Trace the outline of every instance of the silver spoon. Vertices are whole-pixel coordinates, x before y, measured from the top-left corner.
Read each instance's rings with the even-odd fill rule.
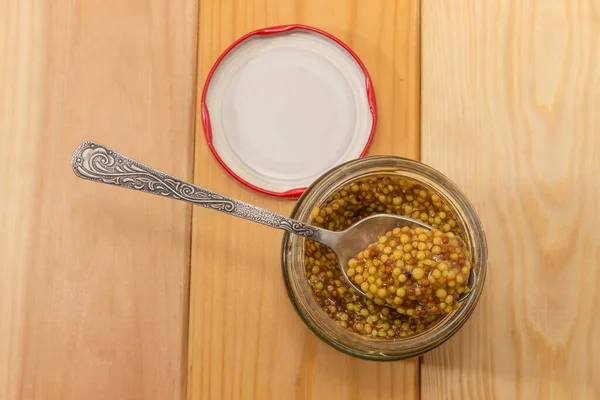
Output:
[[[187,202],[276,228],[305,237],[329,247],[337,256],[340,269],[346,281],[358,292],[364,296],[367,296],[347,275],[348,263],[352,257],[392,229],[409,225],[419,226],[429,230],[434,229],[423,222],[400,216],[387,214],[381,214],[363,218],[345,230],[337,232],[309,225],[262,208],[234,199],[219,194],[171,176],[127,157],[98,143],[92,142],[84,142],[77,147],[72,158],[72,169],[78,177],[93,181],[141,191]]]

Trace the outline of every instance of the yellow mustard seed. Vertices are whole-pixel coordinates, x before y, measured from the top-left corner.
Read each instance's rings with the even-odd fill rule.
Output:
[[[425,273],[423,269],[421,268],[415,268],[414,270],[413,268],[412,274],[413,278],[417,280],[421,280],[424,277]]]
[[[311,218],[315,219],[318,215],[319,217],[320,209],[321,208],[316,207],[311,211]]]

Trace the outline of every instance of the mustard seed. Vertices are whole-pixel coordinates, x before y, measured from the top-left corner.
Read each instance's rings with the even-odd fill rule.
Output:
[[[460,221],[440,196],[414,181],[396,176],[382,176],[361,179],[345,186],[312,210],[310,215],[312,224],[335,231],[343,230],[364,217],[380,213],[390,213],[412,217],[433,225],[434,231],[408,227],[396,228],[386,233],[366,249],[357,249],[356,256],[349,263],[347,272],[350,278],[370,298],[365,298],[345,282],[337,264],[337,258],[328,248],[310,240],[305,241],[305,275],[319,305],[342,327],[358,335],[366,335],[384,340],[406,337],[427,329],[460,305],[456,302],[459,295],[471,291],[467,284],[472,267],[470,253],[463,243]],[[396,308],[385,307],[386,303]]]

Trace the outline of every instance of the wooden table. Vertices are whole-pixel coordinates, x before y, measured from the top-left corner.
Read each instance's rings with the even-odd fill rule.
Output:
[[[297,0],[214,0],[46,1],[25,0],[0,3],[0,263],[0,400],[59,399],[443,399],[600,399],[600,384],[594,373],[600,366],[600,318],[594,308],[600,300],[600,242],[596,233],[600,220],[600,4],[594,0],[457,1],[411,0]],[[489,272],[484,295],[471,320],[452,340],[419,359],[384,364],[354,359],[337,352],[314,337],[294,313],[281,284],[278,249],[281,233],[169,200],[78,180],[70,171],[70,155],[79,142],[92,138],[166,171],[224,193],[287,214],[294,202],[262,196],[231,180],[208,152],[198,118],[198,92],[213,61],[232,40],[254,28],[287,23],[310,24],[329,31],[348,43],[364,61],[374,80],[380,120],[371,154],[388,153],[422,159],[456,181],[474,202],[486,227],[490,249]],[[243,255],[224,252],[220,246],[233,239]],[[242,303],[227,295],[233,292],[247,300]]]

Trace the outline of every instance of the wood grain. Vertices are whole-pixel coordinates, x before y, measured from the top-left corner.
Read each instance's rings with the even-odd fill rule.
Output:
[[[425,357],[422,366],[422,399],[600,399],[600,382],[595,375],[600,365],[600,315],[595,308],[600,300],[600,246],[598,238],[600,191],[600,40],[600,1],[575,1],[543,0],[521,1],[464,0],[452,2],[423,1],[422,72],[422,159],[445,172],[466,191],[479,210],[487,231],[490,251],[489,273],[484,295],[471,321],[448,343]]]
[[[49,2],[25,1],[0,2],[0,224],[3,233],[0,242],[0,400],[59,399],[181,399],[186,365],[187,295],[191,210],[187,205],[148,195],[76,179],[70,168],[71,153],[82,140],[94,139],[159,168],[189,179],[192,174],[193,118],[197,4],[195,0],[173,2],[166,0],[97,1],[63,0]]]
[[[295,313],[286,295],[281,276],[280,249],[282,235],[279,231],[219,214],[209,210],[197,208],[193,210],[193,230],[190,315],[188,399],[280,399],[373,398],[384,399],[417,397],[418,360],[381,364],[354,359],[334,350],[311,334]],[[229,2],[205,0],[200,2],[199,31],[199,91],[211,66],[223,50],[238,37],[251,30],[267,26],[294,23],[308,24],[329,31],[349,44],[365,63],[374,81],[380,119],[371,154],[390,153],[418,158],[419,94],[419,6],[417,1],[340,1],[236,0]],[[201,122],[198,114],[195,167],[195,182],[217,191],[287,215],[294,201],[271,198],[246,189],[227,174],[212,157],[200,130]],[[236,251],[226,250],[233,242]]]

